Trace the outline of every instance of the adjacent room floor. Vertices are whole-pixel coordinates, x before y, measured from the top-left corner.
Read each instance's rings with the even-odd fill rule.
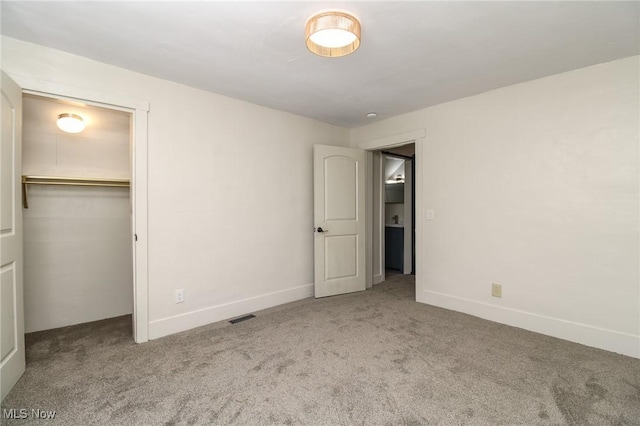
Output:
[[[415,302],[413,276],[391,275],[385,283],[365,292],[316,300],[307,299],[256,313],[256,318],[233,325],[225,321],[139,345],[131,340],[131,317],[124,317],[27,335],[27,371],[3,404],[3,408],[56,410],[55,424],[442,424],[570,424],[575,425],[640,424],[640,360],[618,355]],[[3,420],[3,424],[23,424],[42,422],[29,418],[25,420]]]

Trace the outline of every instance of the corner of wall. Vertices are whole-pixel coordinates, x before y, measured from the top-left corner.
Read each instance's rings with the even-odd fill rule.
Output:
[[[415,297],[418,302],[467,314],[484,319],[573,342],[605,350],[640,359],[640,336],[615,331],[551,317],[535,314],[530,312],[493,305],[478,301],[426,290],[418,290]]]

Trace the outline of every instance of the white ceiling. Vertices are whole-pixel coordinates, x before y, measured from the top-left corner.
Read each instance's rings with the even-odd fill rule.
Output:
[[[463,2],[314,2],[310,1],[270,2],[63,2],[1,1],[1,32],[8,36],[55,48],[132,70],[342,126],[353,127],[371,122],[364,115],[372,110],[378,113],[377,120],[508,85],[616,59],[640,54],[639,2],[485,2],[481,1]],[[356,15],[362,22],[362,45],[354,54],[341,58],[320,58],[307,51],[304,40],[305,21],[318,11],[327,9],[346,10]]]

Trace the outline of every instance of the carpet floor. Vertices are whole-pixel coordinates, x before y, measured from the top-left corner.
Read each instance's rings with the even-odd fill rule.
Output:
[[[221,322],[138,345],[131,340],[131,318],[127,316],[27,335],[27,371],[3,403],[3,424],[44,424],[30,413],[32,409],[56,410],[54,425],[123,424],[194,424],[415,425],[419,424],[532,425],[544,424],[595,425],[640,425],[640,360],[588,347],[415,302],[413,277],[394,275],[384,283],[364,292],[316,300],[307,299],[255,313],[257,317],[234,325]],[[28,409],[27,419],[7,419],[10,409]]]

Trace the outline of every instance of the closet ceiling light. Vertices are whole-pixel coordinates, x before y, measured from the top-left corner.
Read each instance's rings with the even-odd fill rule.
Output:
[[[361,29],[360,22],[354,17],[347,13],[335,11],[329,11],[316,14],[307,21],[305,34],[307,48],[314,54],[325,57],[339,57],[351,54],[360,46]]]
[[[85,129],[85,124],[82,117],[78,115],[69,113],[63,113],[58,116],[57,122],[57,126],[63,131],[69,133],[78,133]]]

